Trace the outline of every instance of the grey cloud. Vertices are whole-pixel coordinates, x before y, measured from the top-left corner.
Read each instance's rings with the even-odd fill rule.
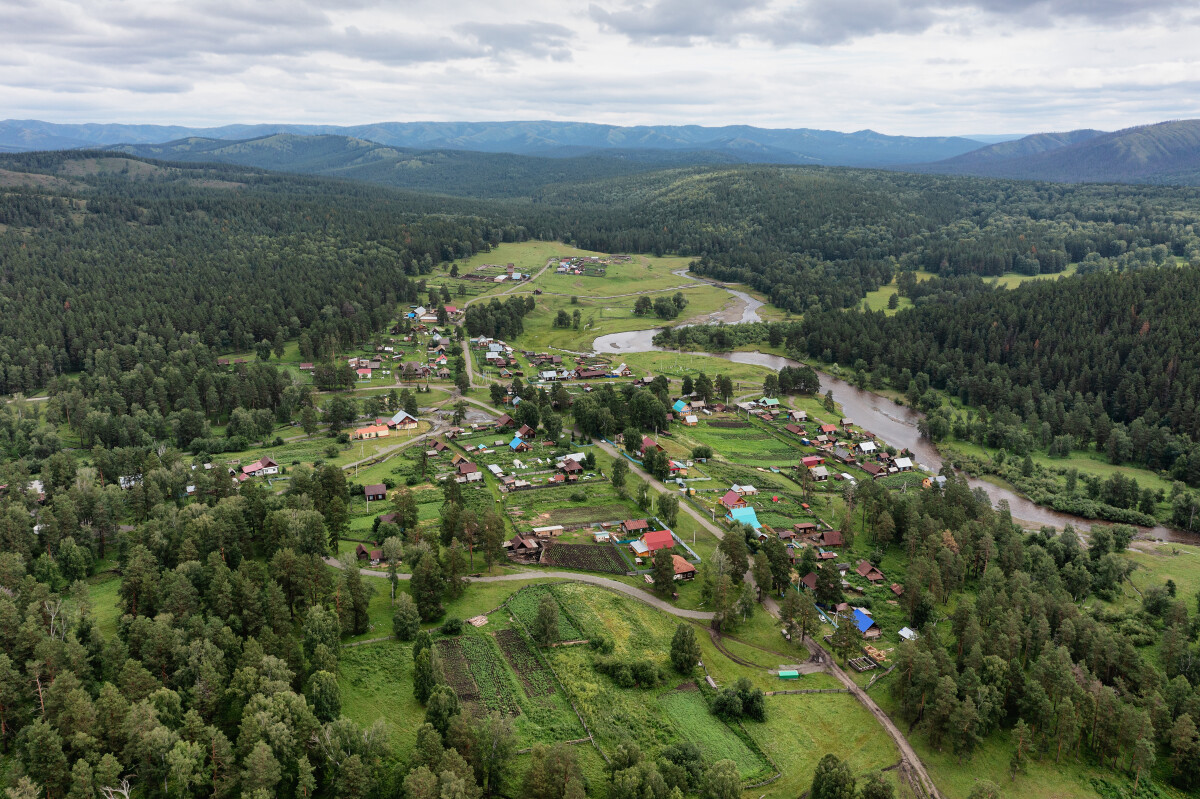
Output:
[[[479,44],[488,54],[505,55],[512,53],[522,53],[538,57],[547,57],[557,61],[571,60],[570,44],[575,38],[574,32],[562,25],[540,22],[510,23],[485,23],[472,22],[455,25],[454,31],[470,38]]]
[[[762,0],[638,0],[613,8],[592,3],[588,15],[607,32],[619,33],[636,42],[660,45],[685,45],[703,42],[731,43],[746,37],[779,46],[794,44],[833,45],[880,33],[921,33],[954,13],[974,9],[1022,26],[1045,26],[1061,19],[1080,19],[1102,23],[1124,22],[1133,17],[1144,19],[1165,13],[1185,14],[1195,8],[1190,0],[841,0],[795,0],[779,3]]]
[[[572,32],[561,26],[535,22],[509,25],[463,24],[451,36],[443,32],[425,33],[416,27],[393,30],[336,25],[325,10],[346,7],[331,0],[253,0],[203,0],[189,4],[144,3],[92,4],[79,1],[47,7],[21,0],[0,0],[0,18],[13,22],[0,30],[0,49],[21,50],[37,49],[40,53],[95,68],[103,65],[133,67],[175,75],[182,71],[215,74],[238,72],[257,65],[327,53],[392,66],[487,58],[510,60],[519,53],[561,59],[569,58]],[[374,4],[364,0],[353,4],[362,7]]]

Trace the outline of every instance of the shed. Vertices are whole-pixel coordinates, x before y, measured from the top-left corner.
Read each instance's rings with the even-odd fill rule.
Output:
[[[799,674],[797,670],[790,670],[783,670],[779,671],[778,675],[780,679],[789,680],[795,680],[799,678]]]

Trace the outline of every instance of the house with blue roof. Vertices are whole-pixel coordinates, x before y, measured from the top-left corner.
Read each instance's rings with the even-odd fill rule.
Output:
[[[510,449],[516,452],[524,452],[529,451],[533,448],[531,445],[523,441],[520,437],[515,436],[509,444]]]
[[[861,609],[854,608],[853,622],[865,639],[872,640],[880,637],[881,631],[875,621]]]
[[[756,532],[760,530],[762,526],[757,517],[753,507],[745,506],[730,509],[726,518],[738,523],[751,525]]]
[[[690,406],[681,399],[675,402],[672,406],[672,411],[678,414],[683,413]]]

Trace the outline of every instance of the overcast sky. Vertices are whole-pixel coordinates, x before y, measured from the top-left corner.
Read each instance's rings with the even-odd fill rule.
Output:
[[[363,123],[377,121],[547,119],[629,124],[751,124],[770,127],[815,127],[847,131],[868,128],[891,134],[968,134],[1029,132],[1091,127],[1109,130],[1167,119],[1200,117],[1200,8],[1196,0],[561,0],[408,0],[382,3],[358,0],[0,0],[0,117],[72,122],[144,122],[204,125],[244,122]]]

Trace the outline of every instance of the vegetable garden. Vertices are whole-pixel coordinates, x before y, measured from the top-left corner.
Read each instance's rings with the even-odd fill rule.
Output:
[[[624,574],[629,568],[614,547],[608,544],[567,544],[552,542],[541,560],[543,564],[564,568],[612,574]]]
[[[506,660],[521,682],[527,695],[531,697],[547,696],[556,692],[553,675],[545,666],[526,640],[517,630],[507,629],[496,633],[496,640]]]
[[[559,605],[560,611],[558,622],[559,640],[576,640],[584,637],[574,622],[570,614],[564,609],[555,592],[546,586],[537,585],[527,587],[513,594],[507,601],[506,605],[518,620],[528,629],[532,627],[537,616],[539,605],[543,596],[548,595],[554,598]]]

